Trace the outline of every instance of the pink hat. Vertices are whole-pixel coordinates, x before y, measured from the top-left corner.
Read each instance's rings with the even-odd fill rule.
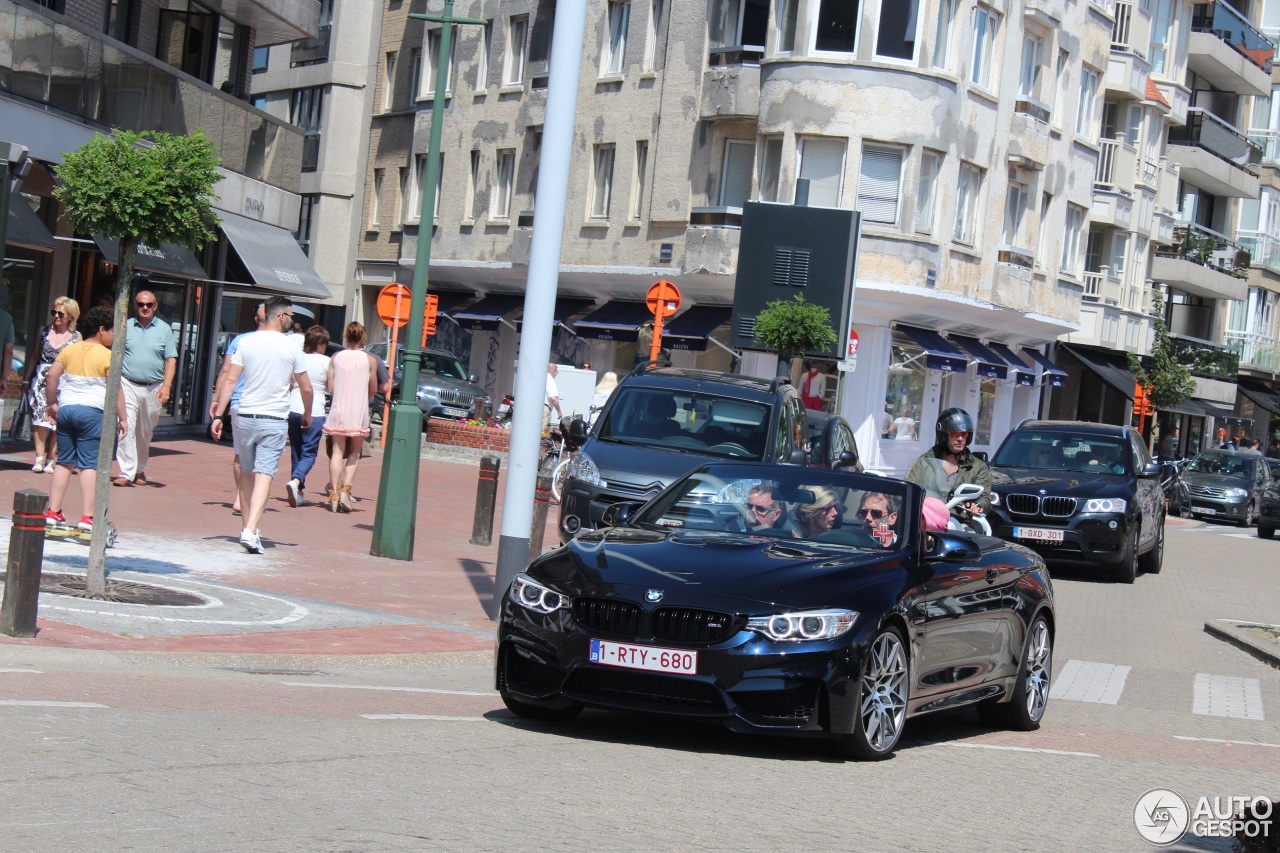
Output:
[[[925,527],[927,531],[947,531],[950,514],[944,502],[936,497],[929,496],[924,499],[922,514]]]

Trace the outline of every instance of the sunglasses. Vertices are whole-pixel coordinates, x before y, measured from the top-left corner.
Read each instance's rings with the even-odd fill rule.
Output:
[[[861,519],[869,517],[876,520],[880,520],[886,515],[886,511],[881,509],[876,509],[860,508],[857,512],[857,517]]]
[[[966,431],[960,432],[950,432],[949,435],[952,438],[965,438],[967,439],[970,435],[970,433]]]
[[[751,504],[747,504],[748,508],[755,513],[766,514],[774,511],[777,507],[773,506],[764,506]]]
[[[153,302],[142,302],[140,301],[135,303],[136,307],[141,308],[155,308],[157,303]]]
[[[56,317],[65,317],[68,315],[64,312],[56,309],[52,309],[51,312],[51,316]]]

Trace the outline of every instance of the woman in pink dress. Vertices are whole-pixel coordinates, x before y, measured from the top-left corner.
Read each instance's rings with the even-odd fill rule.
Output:
[[[327,383],[331,399],[330,411],[322,431],[332,439],[329,464],[332,487],[327,504],[332,512],[352,512],[351,492],[363,442],[370,433],[369,404],[377,390],[377,371],[375,357],[365,352],[366,331],[359,322],[351,322],[346,326],[344,336],[345,349],[332,357]]]

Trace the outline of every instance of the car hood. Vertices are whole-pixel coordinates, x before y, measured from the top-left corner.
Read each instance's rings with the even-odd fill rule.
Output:
[[[849,594],[877,589],[889,596],[905,587],[908,577],[902,552],[871,552],[753,536],[700,531],[654,532],[628,528],[618,528],[581,535],[533,564],[528,570],[531,575],[570,595],[618,596],[641,602],[649,590],[660,590],[663,604],[728,607],[735,601],[741,610],[758,609],[760,605],[806,608],[848,605]]]
[[[1103,474],[1024,468],[992,468],[991,474],[992,488],[1003,493],[1007,492],[1040,491],[1053,495],[1090,498],[1131,495],[1134,489],[1132,478],[1128,475]]]
[[[469,381],[447,377],[437,374],[426,375],[420,374],[418,378],[418,388],[449,389],[477,396],[487,397],[488,393],[485,389]],[[402,379],[402,372],[397,370],[395,378],[397,387]]]
[[[605,481],[615,480],[643,488],[650,485],[661,487],[669,484],[694,468],[711,461],[725,461],[723,457],[711,456],[650,445],[641,446],[592,439],[582,449],[595,463]]]
[[[1226,475],[1184,471],[1183,477],[1189,486],[1219,488],[1223,489],[1236,488],[1250,489],[1251,482],[1240,478]]]

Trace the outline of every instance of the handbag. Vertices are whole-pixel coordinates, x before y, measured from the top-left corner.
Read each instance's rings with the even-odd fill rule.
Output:
[[[19,398],[17,407],[10,425],[9,436],[10,442],[21,444],[32,442],[32,424],[30,403],[28,394],[24,392]]]

